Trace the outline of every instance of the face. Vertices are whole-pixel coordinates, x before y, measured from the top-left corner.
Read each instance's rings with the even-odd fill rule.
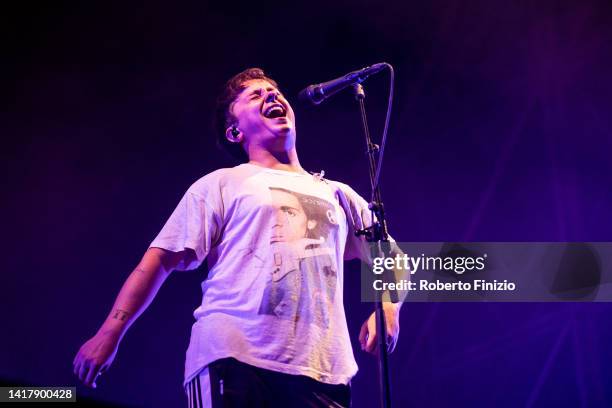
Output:
[[[237,126],[241,133],[245,143],[258,145],[265,148],[275,150],[292,148],[295,144],[295,118],[293,110],[288,102],[276,87],[264,80],[251,80],[244,83],[246,87],[238,96],[230,108],[231,112],[238,120]]]
[[[275,221],[272,228],[272,232],[271,243],[278,242],[290,242],[298,240],[307,236],[307,231],[316,227],[316,221],[308,220],[303,208],[298,198],[292,194],[284,191],[271,189],[273,203],[275,210]]]

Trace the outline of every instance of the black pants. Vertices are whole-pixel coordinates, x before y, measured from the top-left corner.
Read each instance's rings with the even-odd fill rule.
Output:
[[[208,378],[209,384],[202,384],[205,377],[201,375],[195,377],[187,386],[190,408],[205,408],[209,406],[213,408],[261,407],[279,407],[312,408],[329,407],[338,408],[350,406],[350,386],[341,384],[337,385],[325,384],[305,376],[291,375],[263,369],[240,362],[232,358],[226,358],[211,363],[208,367]],[[202,392],[202,386],[210,386],[210,401],[205,401],[208,392]]]

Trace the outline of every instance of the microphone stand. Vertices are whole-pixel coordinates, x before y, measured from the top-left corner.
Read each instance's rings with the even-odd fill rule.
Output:
[[[356,235],[363,235],[368,242],[377,243],[372,248],[372,256],[386,256],[389,252],[389,237],[383,204],[379,184],[375,185],[376,163],[375,156],[378,152],[379,146],[371,142],[364,102],[365,94],[363,87],[360,83],[355,83],[353,87],[355,98],[359,104],[363,129],[366,141],[371,186],[372,192],[369,207],[375,217],[372,217],[373,224],[366,228],[356,231]],[[381,394],[381,408],[391,408],[391,396],[388,365],[387,332],[381,292],[377,291],[377,299],[375,303],[376,332],[378,336],[379,368],[379,383]],[[391,292],[391,298],[393,302],[397,302],[397,292]]]

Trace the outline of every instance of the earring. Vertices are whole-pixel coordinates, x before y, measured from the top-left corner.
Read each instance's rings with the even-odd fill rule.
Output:
[[[231,133],[234,138],[238,137],[240,133],[240,132],[234,125],[231,130]]]

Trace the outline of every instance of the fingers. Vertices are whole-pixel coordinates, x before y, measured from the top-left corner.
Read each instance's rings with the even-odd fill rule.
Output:
[[[100,367],[98,366],[99,367],[94,367],[90,368],[90,369],[85,380],[85,384],[93,388],[96,388],[97,386],[95,382],[100,374]]]
[[[73,372],[79,379],[83,384],[89,387],[96,388],[96,384],[95,382],[98,376],[101,374],[102,368],[101,366],[93,364],[83,359],[79,352],[75,358],[73,362]]]
[[[89,367],[85,364],[87,363],[82,363],[78,372],[78,377],[81,382],[85,383],[86,378],[89,371]],[[87,385],[89,384],[84,384]]]
[[[75,356],[73,360],[73,372],[78,378],[82,363],[82,356],[81,352],[82,350],[80,349]]]
[[[376,321],[375,316],[373,313],[368,320],[362,324],[359,336],[359,340],[362,350],[370,353],[377,354],[378,350],[378,337],[376,331]],[[386,341],[387,351],[390,353],[394,351],[396,346],[399,333],[399,322],[395,319],[386,319],[386,326],[387,336]]]
[[[373,313],[363,324],[361,328],[359,336],[359,340],[362,350],[372,353],[377,349],[376,340],[377,338],[376,333],[375,318]]]
[[[375,332],[369,334],[367,340],[365,348],[365,352],[366,351],[374,354],[377,347],[377,342],[376,344],[377,339],[377,335]]]
[[[388,353],[392,353],[395,349],[397,342],[397,337],[390,335],[389,336],[388,334],[386,343],[387,345],[387,349]]]
[[[387,325],[387,337],[386,341],[387,349],[388,353],[392,353],[395,349],[397,343],[399,332],[399,326],[395,324],[391,324]]]
[[[374,330],[376,329],[368,330],[368,326],[364,324],[361,329],[359,340],[361,345],[362,351],[366,351],[373,354],[378,354],[378,336]],[[397,344],[397,334],[392,334],[390,330],[387,335],[386,345],[388,353],[390,353],[394,351]]]
[[[367,323],[367,321],[362,324],[361,329],[359,335],[359,342],[362,350],[365,350],[366,340],[368,336]]]
[[[73,361],[73,374],[77,375],[78,377],[79,362],[78,358],[78,354],[76,355]]]
[[[360,331],[359,338],[360,345],[362,350],[366,351],[371,353],[375,351],[376,347],[376,340],[377,338],[375,328],[370,319],[363,323]]]
[[[369,352],[373,354],[378,355],[379,350],[378,337],[375,333],[372,337],[372,344],[366,345],[365,351]],[[394,351],[397,344],[397,337],[392,336],[388,334],[386,342],[387,352],[391,353]]]
[[[368,334],[365,349],[365,351],[372,353],[376,353],[375,352],[377,345],[376,319],[373,314],[369,320],[368,318],[367,325]]]

